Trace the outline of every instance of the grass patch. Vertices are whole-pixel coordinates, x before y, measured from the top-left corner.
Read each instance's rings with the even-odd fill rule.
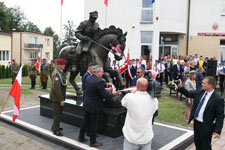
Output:
[[[161,98],[159,100],[159,114],[156,118],[156,121],[163,122],[172,123],[170,124],[175,124],[187,127],[192,127],[192,125],[191,124],[187,124],[186,119],[185,113],[186,107],[184,101],[185,100],[181,101],[178,98],[178,97],[169,96],[169,93],[163,93]]]
[[[22,85],[31,85],[31,81],[29,77],[27,75],[26,77],[22,77]],[[7,85],[11,85],[12,81],[12,79],[10,78],[6,78],[8,79],[0,79],[0,85],[3,84]],[[37,76],[36,81],[36,86],[38,87],[40,84],[40,76]],[[79,74],[78,74],[76,78],[75,79],[76,82],[80,82],[81,80],[81,78]],[[48,88],[52,87],[51,86],[51,79],[49,76],[48,81]],[[67,76],[67,82],[69,79],[70,73],[68,73]],[[72,86],[71,85],[68,81],[68,86]]]

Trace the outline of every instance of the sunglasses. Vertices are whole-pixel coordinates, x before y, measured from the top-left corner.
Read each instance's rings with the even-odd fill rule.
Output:
[[[142,72],[136,72],[138,74]]]

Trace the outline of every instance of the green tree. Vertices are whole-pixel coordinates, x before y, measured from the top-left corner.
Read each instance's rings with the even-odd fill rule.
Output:
[[[63,41],[63,43],[66,43],[70,45],[73,45],[76,41],[77,40],[75,36],[75,26],[73,22],[74,21],[68,21],[66,25],[64,25],[65,35]]]
[[[29,21],[23,25],[23,30],[28,31],[34,32],[41,33],[41,31],[38,27],[38,26],[33,23],[34,22]]]
[[[8,24],[9,26],[8,18],[9,20],[9,17],[7,13],[7,8],[3,2],[0,2],[0,26],[1,30],[8,30],[9,29]]]
[[[8,8],[7,12],[8,12],[9,29],[14,29],[19,30],[23,29],[23,26],[25,22],[26,18],[23,11],[19,8],[21,7],[17,7],[13,8]]]
[[[57,59],[58,57],[58,51],[60,44],[59,37],[51,27],[46,27],[43,33],[47,35],[49,35],[53,36],[53,59]]]

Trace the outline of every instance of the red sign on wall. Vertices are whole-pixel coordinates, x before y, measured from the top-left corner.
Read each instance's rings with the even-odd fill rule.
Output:
[[[198,36],[225,36],[225,33],[198,33]]]

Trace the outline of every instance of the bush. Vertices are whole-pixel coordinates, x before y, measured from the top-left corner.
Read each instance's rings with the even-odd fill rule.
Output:
[[[22,74],[23,78],[24,76],[28,76],[28,66],[26,65],[24,65],[22,70]]]
[[[0,67],[0,79],[2,79],[2,68],[1,70],[2,66],[1,64]]]
[[[2,78],[6,78],[6,69],[4,65],[3,64],[1,68],[2,72]]]
[[[11,77],[10,70],[10,69],[7,65],[6,70],[6,78],[10,78]]]

